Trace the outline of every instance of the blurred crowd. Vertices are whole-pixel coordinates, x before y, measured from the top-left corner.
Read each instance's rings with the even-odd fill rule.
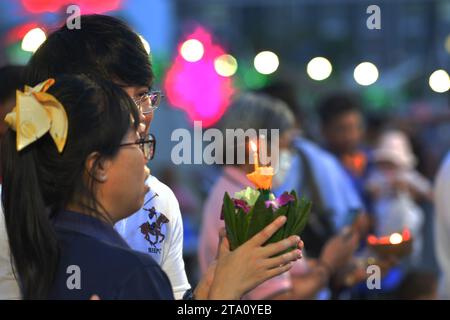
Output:
[[[237,92],[226,112],[214,127],[223,132],[228,129],[279,129],[278,171],[273,180],[273,191],[277,197],[285,191],[295,190],[298,194],[312,200],[313,204],[307,226],[300,236],[304,243],[303,258],[296,261],[290,270],[259,285],[245,295],[245,299],[426,299],[450,298],[450,202],[450,142],[449,138],[450,109],[445,105],[437,116],[389,113],[388,109],[375,113],[363,103],[358,91],[325,93],[318,99],[313,107],[306,109],[299,102],[306,93],[299,91],[291,81],[276,80],[259,89]],[[158,172],[158,179],[169,187],[179,202],[183,225],[183,243],[184,265],[190,285],[194,287],[208,272],[208,268],[218,255],[219,235],[225,223],[220,219],[224,192],[232,194],[252,185],[245,175],[252,171],[252,164],[248,161],[242,164],[204,165],[183,175],[170,164]],[[3,120],[16,104],[16,90],[23,87],[26,67],[9,65],[0,67],[0,138],[4,136],[8,126]],[[242,146],[235,140],[227,143],[222,151],[222,157]],[[154,207],[144,213],[152,219],[156,212]],[[273,138],[270,131],[264,140],[270,143]],[[6,230],[0,230],[0,236],[6,237]],[[183,287],[177,299],[188,289]],[[141,234],[132,228],[141,241]],[[246,140],[245,150],[251,150]],[[129,240],[125,231],[122,236]],[[4,238],[0,244],[8,243]],[[1,252],[9,251],[6,246]]]
[[[442,282],[441,272],[445,262],[437,259],[440,238],[435,229],[437,223],[434,184],[448,142],[437,135],[438,130],[448,130],[449,112],[438,117],[423,119],[368,112],[355,92],[336,92],[323,96],[313,109],[317,113],[305,115],[298,102],[298,93],[289,82],[277,82],[257,91],[240,93],[216,127],[220,129],[280,128],[280,144],[279,171],[275,177],[274,188],[277,195],[287,190],[293,190],[313,200],[313,208],[308,225],[302,234],[306,256],[291,273],[271,280],[253,293],[252,299],[271,298],[301,299],[306,298],[333,299],[425,299],[438,297],[438,284]],[[193,189],[182,186],[190,185],[174,179],[173,171],[167,169],[167,180],[162,179],[172,186],[179,199],[190,199],[186,208],[181,204],[185,226],[185,246],[190,248],[185,253],[191,281],[203,271],[216,254],[217,232],[225,224],[219,219],[224,191],[234,193],[251,184],[244,175],[252,170],[248,163],[240,166],[227,165],[195,171],[192,180],[199,181]],[[407,253],[379,252],[367,243],[369,235],[384,240],[394,234],[404,235],[405,230],[413,238]],[[371,265],[379,266],[381,271],[381,290],[368,289]],[[319,124],[319,134],[308,131],[314,120]],[[357,234],[356,239],[347,235],[350,229]],[[339,237],[347,238],[341,244]],[[321,270],[326,268],[325,279]]]
[[[313,208],[307,227],[301,236],[305,244],[305,258],[299,261],[291,271],[268,281],[246,296],[250,299],[366,299],[387,298],[412,299],[437,298],[440,273],[435,258],[443,245],[433,226],[436,221],[436,206],[433,189],[438,159],[432,158],[429,150],[436,141],[421,138],[422,133],[437,122],[425,123],[407,123],[407,119],[400,120],[382,115],[373,116],[366,113],[354,94],[339,92],[323,97],[316,108],[321,135],[313,135],[304,130],[308,120],[296,102],[296,91],[288,82],[279,82],[257,91],[239,93],[217,126],[220,130],[231,129],[280,129],[279,171],[274,180],[274,191],[278,195],[287,190],[294,190],[313,201]],[[216,255],[219,229],[224,225],[219,216],[224,192],[235,193],[250,184],[245,175],[252,168],[247,164],[216,166],[196,173],[197,188],[191,188],[176,176],[176,172],[167,167],[160,179],[171,187],[180,202],[184,225],[184,254],[187,272],[192,284],[196,282]],[[389,253],[379,254],[367,244],[367,236],[372,235],[381,238],[406,230],[412,235],[412,250],[405,256]],[[15,104],[15,89],[21,82],[20,76],[25,67],[7,66],[0,69],[0,111],[3,119]],[[367,287],[369,265],[378,265],[381,271],[381,290],[372,290]],[[7,128],[2,120],[0,126],[2,136]],[[448,207],[442,207],[445,215],[444,219],[449,219]],[[237,147],[228,143],[223,153]],[[448,175],[442,185],[448,185]],[[441,263],[441,268],[449,267]]]

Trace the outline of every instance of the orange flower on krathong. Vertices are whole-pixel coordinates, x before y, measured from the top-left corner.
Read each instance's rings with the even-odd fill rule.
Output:
[[[273,169],[272,167],[258,167],[256,170],[249,174],[247,174],[247,178],[259,189],[269,190],[272,187]]]

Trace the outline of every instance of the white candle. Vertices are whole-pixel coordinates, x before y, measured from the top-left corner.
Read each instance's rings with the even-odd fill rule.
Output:
[[[251,141],[250,142],[250,146],[253,152],[253,156],[254,166],[255,170],[253,171],[257,171],[258,167],[259,167],[258,160],[257,146],[255,142]]]

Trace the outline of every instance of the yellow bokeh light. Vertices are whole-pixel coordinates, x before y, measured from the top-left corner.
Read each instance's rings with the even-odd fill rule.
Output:
[[[391,234],[389,238],[389,242],[392,244],[400,244],[403,240],[403,238],[401,234],[397,233],[392,233],[394,234]]]
[[[214,65],[216,72],[220,75],[224,77],[228,77],[232,76],[236,73],[238,66],[236,59],[232,56],[228,54],[225,54],[220,56],[214,60]]]
[[[446,38],[445,43],[445,47],[446,51],[450,54],[450,33]]]

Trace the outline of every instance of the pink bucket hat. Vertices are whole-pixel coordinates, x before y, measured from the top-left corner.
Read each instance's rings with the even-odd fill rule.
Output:
[[[405,168],[411,169],[415,167],[417,161],[416,158],[412,152],[411,144],[407,136],[402,132],[398,130],[389,130],[382,134],[379,140],[378,145],[373,154],[375,161],[388,161],[393,163],[400,167]]]

